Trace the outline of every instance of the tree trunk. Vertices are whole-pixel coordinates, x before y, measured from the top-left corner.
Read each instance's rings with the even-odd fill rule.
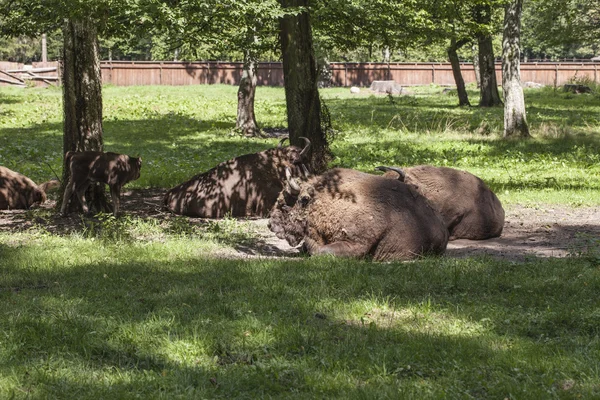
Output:
[[[481,86],[480,68],[479,63],[479,57],[478,48],[476,44],[473,44],[472,48],[473,56],[473,65],[476,81],[477,88],[480,88]]]
[[[318,91],[318,71],[313,48],[309,13],[305,11],[299,14],[287,15],[280,19],[280,30],[287,111],[290,142],[295,145],[303,146],[304,142],[298,137],[305,136],[312,142],[309,166],[316,172],[324,171],[331,156],[325,131],[322,126],[321,102]],[[308,0],[280,0],[283,9],[295,7],[308,7]]]
[[[97,34],[94,23],[90,20],[84,19],[80,21],[66,20],[63,26],[63,35],[64,41],[62,67],[63,99],[64,120],[63,133],[63,152],[74,151],[103,151],[102,124],[102,107],[101,78]],[[103,188],[92,184],[85,197],[93,203],[91,209],[98,211],[110,211]],[[70,210],[82,210],[75,193],[70,200]],[[65,167],[63,171],[62,194],[70,176],[70,170]]]
[[[478,37],[480,73],[481,84],[480,91],[481,96],[479,106],[484,107],[490,107],[500,105],[502,104],[498,89],[498,86],[495,71],[495,62],[492,43],[492,37],[488,35]]]
[[[480,91],[480,101],[479,106],[484,107],[490,107],[502,104],[498,90],[498,86],[495,71],[495,61],[494,57],[491,33],[485,29],[477,34],[478,41],[480,77],[481,82]],[[480,24],[487,26],[491,26],[492,16],[492,10],[491,5],[487,4],[476,5],[474,10],[475,16],[475,21]]]
[[[457,52],[458,49],[468,42],[466,40],[462,40],[457,43],[455,39],[451,38],[451,44],[447,50],[448,55],[452,68],[454,79],[456,83],[458,96],[459,100],[459,106],[471,106],[468,98],[468,94],[466,90],[464,80],[462,76],[459,58]]]
[[[47,35],[44,33],[41,38],[42,40],[42,49],[41,60],[45,67],[45,63],[47,63]]]
[[[236,124],[236,129],[240,129],[245,136],[252,137],[257,136],[259,131],[255,116],[254,108],[254,104],[257,81],[257,76],[256,74],[258,65],[255,59],[251,56],[250,51],[245,51],[244,60],[243,72],[237,95],[238,99],[237,117]]]
[[[522,8],[522,0],[511,0],[505,10],[503,41],[502,68],[503,76],[502,83],[504,98],[504,137],[530,137],[528,125],[526,119],[526,114],[523,90],[521,85],[520,72],[520,31]]]

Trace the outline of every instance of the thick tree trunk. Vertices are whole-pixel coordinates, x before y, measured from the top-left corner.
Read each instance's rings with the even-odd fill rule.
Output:
[[[495,72],[495,62],[492,43],[492,37],[488,35],[478,37],[480,73],[481,84],[480,91],[480,101],[479,106],[484,107],[490,107],[500,105],[502,104],[498,89],[498,85]]]
[[[480,83],[480,101],[479,106],[486,107],[496,106],[502,104],[498,90],[498,86],[495,71],[495,62],[491,35],[488,31],[482,30],[477,36],[479,53]],[[480,4],[475,7],[474,11],[475,17],[475,21],[483,25],[490,26],[492,19],[492,7],[488,4]]]
[[[97,35],[94,23],[90,20],[83,19],[79,21],[66,20],[63,26],[63,35],[64,41],[62,67],[63,99],[64,120],[63,133],[63,152],[74,151],[103,151],[102,124],[102,108],[101,77]],[[92,185],[86,194],[87,199],[92,201],[92,209],[98,211],[109,211],[110,207],[107,202],[103,187]],[[61,190],[62,194],[70,176],[69,168],[63,168],[63,184]],[[81,210],[81,206],[74,194],[70,202],[70,210]]]
[[[321,104],[318,91],[318,69],[314,54],[309,14],[305,11],[299,14],[286,16],[280,19],[280,31],[283,62],[284,79],[290,140],[292,144],[301,146],[305,143],[298,137],[305,136],[311,141],[310,165],[315,173],[324,171],[331,156],[325,132],[322,126]],[[301,7],[308,7],[308,0],[280,0],[282,8]]]
[[[252,137],[257,136],[259,131],[255,116],[254,108],[254,104],[257,81],[257,77],[256,73],[258,64],[255,59],[251,56],[249,51],[245,51],[243,72],[238,91],[238,102],[236,126],[245,136]]]
[[[502,65],[503,79],[502,83],[504,98],[504,137],[530,137],[529,130],[526,118],[526,114],[523,90],[521,85],[520,72],[520,31],[522,8],[522,0],[513,0],[506,6],[504,23]]]
[[[457,91],[459,100],[459,106],[471,106],[468,98],[468,94],[465,87],[465,83],[461,72],[460,61],[457,52],[458,49],[468,42],[466,40],[462,40],[457,43],[455,39],[453,38],[450,45],[447,50],[448,55],[452,68],[454,79],[457,87]]]
[[[480,88],[481,86],[480,68],[479,63],[479,55],[478,48],[476,44],[473,44],[472,50],[473,54],[473,65],[476,81],[477,88]]]

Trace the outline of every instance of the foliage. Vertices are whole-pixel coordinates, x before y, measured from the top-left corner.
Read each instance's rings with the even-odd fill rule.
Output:
[[[20,36],[13,38],[4,38],[0,37],[0,60],[24,63],[39,62],[42,58],[42,54],[41,37],[33,37]],[[47,49],[49,61],[55,61],[59,59],[62,46],[62,36],[59,30],[51,34],[47,35]]]
[[[549,56],[554,57],[587,57],[597,55],[600,48],[600,5],[597,1],[583,0],[530,0],[525,3],[523,11],[523,44],[527,54],[531,57]]]

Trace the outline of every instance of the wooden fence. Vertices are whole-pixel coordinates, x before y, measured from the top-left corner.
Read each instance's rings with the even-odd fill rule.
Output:
[[[238,84],[242,74],[242,64],[226,62],[153,62],[103,61],[101,67],[103,83],[119,86],[150,85]],[[345,87],[354,86],[365,87],[370,85],[373,80],[393,80],[403,86],[438,84],[439,85],[455,85],[450,63],[330,63],[331,78],[328,84]],[[532,82],[553,86],[563,85],[575,77],[588,79],[599,82],[600,78],[598,71],[600,63],[586,62],[540,62],[530,63],[521,63],[521,77],[523,82]],[[0,85],[16,84],[22,86],[29,80],[41,85],[56,82],[58,78],[58,63],[34,63],[31,69],[25,69],[22,64],[0,62]],[[269,86],[284,86],[282,64],[278,62],[260,63],[258,73],[258,84]],[[462,63],[461,68],[466,83],[475,82],[475,73],[471,63]],[[497,81],[501,83],[501,67],[499,62],[496,66]]]

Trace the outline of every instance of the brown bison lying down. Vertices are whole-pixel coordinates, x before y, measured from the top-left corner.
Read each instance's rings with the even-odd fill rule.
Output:
[[[307,251],[311,254],[330,254],[349,257],[370,257],[378,261],[411,259],[427,253],[439,254],[444,252],[448,241],[448,233],[440,216],[412,186],[393,180],[348,169],[333,169],[321,175],[313,177],[300,184],[291,178],[271,211],[269,227],[279,238],[287,240],[290,245],[297,246],[304,238]]]
[[[164,198],[164,204],[166,208],[175,213],[189,216],[211,218],[220,218],[229,213],[234,217],[261,216],[267,216],[283,187],[286,168],[290,168],[299,173],[298,166],[304,161],[310,146],[310,141],[304,137],[306,144],[303,149],[296,146],[282,147],[283,139],[278,147],[255,153],[243,155],[221,163],[208,171],[195,176],[189,180],[169,190]]]
[[[59,185],[58,181],[48,181],[38,186],[32,180],[21,174],[4,167],[0,167],[0,209],[28,209],[33,205],[43,203],[46,199],[46,191]]]
[[[88,206],[85,197],[85,193],[87,189],[92,183],[97,182],[108,184],[110,189],[113,206],[113,213],[116,217],[119,213],[120,192],[123,185],[140,177],[140,172],[142,163],[142,159],[116,153],[91,151],[79,152],[68,151],[65,155],[65,162],[66,166],[70,171],[70,177],[65,189],[61,210],[63,216],[67,214],[67,207],[74,191],[79,201],[82,206],[84,213],[88,213]]]
[[[450,240],[461,239],[481,240],[500,236],[503,230],[505,213],[499,199],[485,184],[480,178],[467,172],[451,168],[424,165],[400,169],[396,167],[376,167],[385,172],[384,177],[396,179],[414,186],[416,190],[428,199],[431,204],[442,216],[450,235]]]

